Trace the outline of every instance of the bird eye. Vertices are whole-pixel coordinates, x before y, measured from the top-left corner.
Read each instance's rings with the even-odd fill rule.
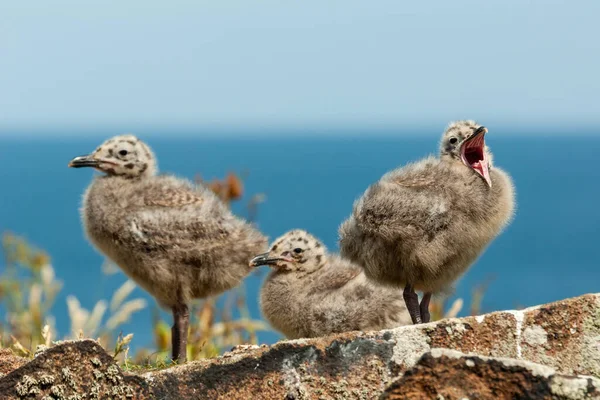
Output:
[[[127,150],[120,150],[119,153],[119,155],[124,156],[125,156],[129,153],[128,152]]]
[[[459,140],[455,137],[451,137],[449,140],[449,142],[452,144],[454,144]]]
[[[299,248],[295,248],[293,251],[295,252],[293,253],[299,254],[303,252],[303,249]]]

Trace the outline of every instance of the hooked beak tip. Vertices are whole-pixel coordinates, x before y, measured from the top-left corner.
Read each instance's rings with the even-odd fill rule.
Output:
[[[250,260],[249,265],[251,267],[260,267],[258,266],[273,264],[274,260],[273,259],[269,259],[269,253],[265,253],[258,255]]]
[[[89,155],[84,155],[86,156],[81,156],[73,158],[68,164],[68,167],[71,168],[94,167],[98,167],[99,163],[98,160],[94,159],[93,157]]]
[[[484,134],[484,135],[488,133],[488,129],[485,127],[484,126],[480,126],[474,133],[475,135]]]

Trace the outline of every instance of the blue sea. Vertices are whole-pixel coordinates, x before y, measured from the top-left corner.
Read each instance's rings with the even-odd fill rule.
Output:
[[[600,169],[598,165],[600,138],[571,136],[566,131],[564,136],[488,135],[488,144],[494,153],[495,163],[513,175],[517,190],[518,206],[515,220],[457,284],[454,296],[466,299],[462,315],[467,314],[473,286],[490,280],[482,305],[485,312],[534,305],[592,292],[600,292],[600,234]],[[365,136],[338,137],[214,139],[150,137],[146,140],[156,152],[161,170],[192,179],[198,173],[206,179],[222,177],[229,171],[245,173],[246,200],[255,193],[265,193],[266,201],[259,206],[257,224],[272,239],[292,228],[304,228],[322,239],[331,251],[337,251],[337,227],[350,212],[354,200],[374,181],[389,170],[437,151],[437,135],[372,137]],[[65,284],[53,310],[60,334],[69,334],[69,322],[65,299],[67,295],[75,295],[86,309],[91,309],[99,299],[109,299],[112,293],[124,280],[124,275],[106,276],[100,271],[103,259],[84,238],[78,212],[82,194],[94,174],[92,170],[73,170],[66,167],[72,157],[92,151],[105,138],[0,139],[0,231],[10,231],[22,236],[49,253],[58,278]],[[133,319],[122,327],[123,333],[135,333],[134,346],[152,346],[151,314],[154,303],[140,288],[133,295],[147,297],[151,306],[135,315]],[[246,282],[251,315],[260,318],[257,300],[258,291],[265,273],[252,276]],[[278,335],[269,333],[258,336],[263,343],[272,343],[278,339]],[[247,214],[244,204],[236,204],[234,210],[241,215]]]

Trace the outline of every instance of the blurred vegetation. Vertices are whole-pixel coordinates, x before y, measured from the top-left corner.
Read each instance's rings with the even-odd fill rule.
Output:
[[[21,356],[32,356],[40,346],[50,346],[57,337],[54,318],[51,312],[56,299],[62,288],[62,282],[57,279],[49,257],[45,252],[29,245],[24,239],[9,233],[5,233],[2,240],[5,267],[0,277],[0,306],[6,316],[5,321],[0,326],[0,346],[5,347],[12,346]],[[62,339],[72,339],[85,337],[97,339],[106,349],[114,339],[114,333],[119,331],[120,326],[129,320],[132,314],[146,307],[146,301],[142,298],[127,300],[135,286],[131,281],[126,281],[113,295],[109,303],[105,300],[99,300],[90,311],[83,308],[74,296],[67,296],[66,300],[71,326],[71,333]]]
[[[431,320],[434,321],[447,318],[455,318],[460,314],[464,306],[464,301],[461,297],[456,299],[451,303],[449,302],[450,298],[449,296],[440,296],[438,297],[433,297],[430,304],[430,308]],[[489,278],[485,282],[475,285],[471,290],[471,301],[468,315],[473,316],[480,315],[486,312],[482,308],[483,299],[486,291],[493,278]]]
[[[54,344],[58,338],[52,311],[55,301],[63,286],[56,276],[49,255],[31,245],[21,237],[6,232],[1,240],[5,267],[0,275],[0,309],[6,317],[0,322],[0,346],[11,348],[21,356],[32,357],[36,352]],[[122,335],[121,326],[130,320],[132,315],[149,306],[143,298],[129,298],[137,285],[128,279],[107,299],[101,299],[89,310],[81,306],[79,300],[71,294],[65,298],[71,327],[70,333],[60,339],[94,338],[106,349],[113,349],[114,356],[120,360],[126,369],[148,368],[160,368],[169,364],[171,340],[171,324],[163,319],[157,306],[153,306],[152,329],[154,340],[154,348],[139,348],[135,354],[129,354],[129,346],[133,338],[132,334]],[[238,289],[227,292],[219,298],[211,298],[194,302],[190,308],[190,328],[188,342],[188,359],[193,360],[217,356],[226,349],[243,344],[257,344],[257,332],[270,330],[269,326],[261,320],[255,320],[250,317],[247,303],[245,286],[241,285]],[[225,203],[230,205],[243,199],[244,189],[242,177],[230,172],[224,179],[216,179],[207,182],[198,176],[196,181],[207,186]],[[450,305],[447,298],[433,298],[431,306],[432,320],[457,316],[463,307],[463,299],[457,299]],[[487,283],[474,287],[470,315],[480,314],[483,296],[487,288]],[[258,207],[264,200],[264,195],[258,194],[250,198],[245,204],[248,220],[252,221],[256,219]],[[117,267],[108,262],[101,268],[105,274],[110,275],[119,271]]]

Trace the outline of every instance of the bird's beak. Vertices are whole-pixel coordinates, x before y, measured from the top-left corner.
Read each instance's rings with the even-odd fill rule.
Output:
[[[482,126],[478,128],[468,140],[474,139],[480,135],[484,136],[484,135],[488,133],[488,129],[486,127]]]
[[[100,162],[91,155],[84,155],[86,156],[82,156],[76,157],[69,162],[68,167],[73,168],[92,167],[96,168],[99,166]]]
[[[270,253],[268,252],[259,255],[253,258],[249,263],[250,267],[257,267],[267,265],[277,265],[277,263],[284,259],[277,257],[273,257],[275,258],[270,257]]]
[[[485,150],[485,142],[484,138],[486,133],[488,132],[487,128],[481,126],[467,139],[461,144],[461,158],[464,164],[472,169],[482,177],[491,188],[492,184],[491,178],[489,172],[489,162]]]

